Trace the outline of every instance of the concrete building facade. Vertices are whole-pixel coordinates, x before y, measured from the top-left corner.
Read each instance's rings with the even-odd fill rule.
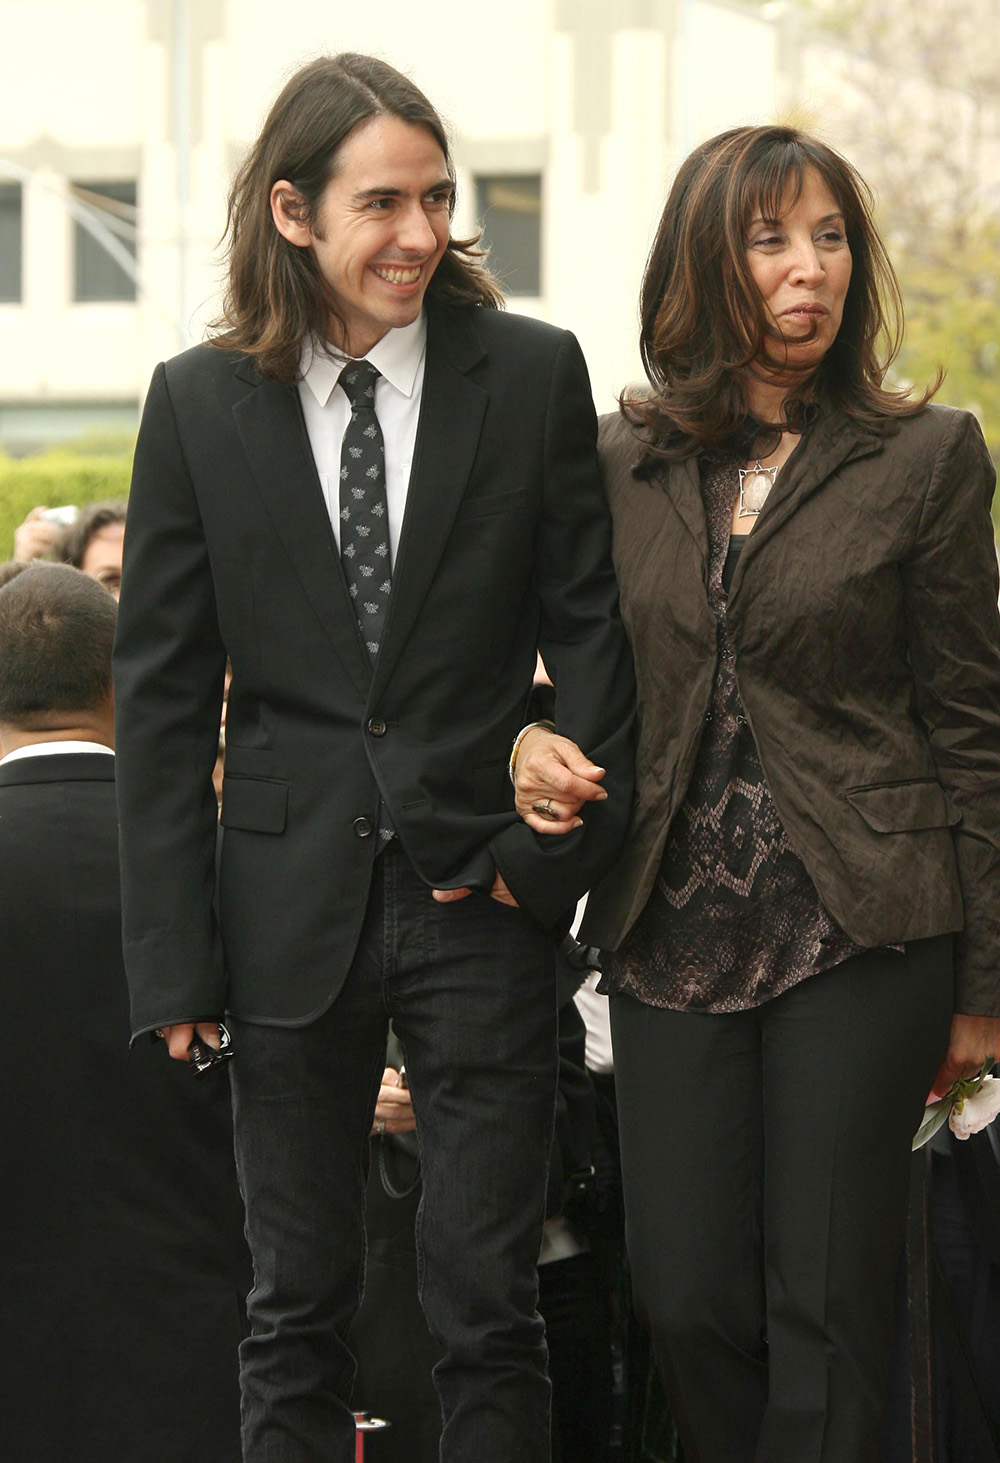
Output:
[[[511,288],[509,306],[573,328],[585,348],[599,410],[609,410],[620,387],[641,374],[636,344],[636,301],[642,268],[665,191],[676,163],[696,141],[732,124],[771,119],[802,103],[794,14],[779,1],[753,8],[726,0],[510,0],[488,14],[447,0],[334,8],[319,0],[128,0],[0,0],[0,441],[16,451],[96,424],[133,424],[153,365],[200,338],[217,307],[225,194],[235,165],[286,75],[316,54],[348,50],[374,51],[412,75],[452,125],[459,176],[458,230],[474,230],[483,216]],[[95,230],[128,258],[116,265],[94,236]]]

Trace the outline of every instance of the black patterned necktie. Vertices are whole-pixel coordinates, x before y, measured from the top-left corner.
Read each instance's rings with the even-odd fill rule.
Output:
[[[378,655],[391,586],[391,568],[383,435],[375,410],[375,385],[380,372],[365,359],[350,362],[340,374],[339,382],[351,404],[351,419],[343,437],[340,473],[340,552],[346,580],[371,661]]]

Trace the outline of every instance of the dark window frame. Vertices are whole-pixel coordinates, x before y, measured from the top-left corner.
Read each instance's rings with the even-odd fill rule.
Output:
[[[110,303],[135,303],[138,295],[136,284],[98,241],[75,219],[73,229],[73,304]],[[96,181],[73,180],[72,189],[106,198],[112,206],[107,211],[110,217],[126,217],[138,207],[138,185],[136,180],[105,179]],[[135,239],[118,234],[121,244],[136,258],[137,250]]]
[[[511,297],[537,298],[543,293],[543,175],[539,172],[492,172],[474,174],[477,219],[483,230],[482,244],[490,249],[489,265],[496,274],[505,293]]]
[[[0,304],[22,304],[24,288],[24,188],[20,182],[0,179]],[[11,217],[8,221],[8,211]]]

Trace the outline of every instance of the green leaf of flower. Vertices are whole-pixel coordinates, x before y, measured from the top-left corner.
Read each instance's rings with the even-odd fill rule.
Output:
[[[910,1151],[916,1151],[927,1143],[942,1126],[948,1121],[954,1101],[950,1092],[943,1098],[925,1108],[925,1118],[913,1140]]]

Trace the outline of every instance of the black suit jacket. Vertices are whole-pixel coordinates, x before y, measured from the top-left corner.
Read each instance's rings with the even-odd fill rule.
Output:
[[[623,836],[631,805],[632,672],[610,560],[610,527],[595,454],[596,428],[586,369],[574,337],[544,324],[490,309],[428,310],[427,356],[417,443],[382,649],[372,675],[347,589],[294,388],[262,381],[246,358],[204,345],[158,367],[146,402],[131,493],[116,658],[126,955],[136,1030],[231,1009],[245,1019],[296,1025],[313,1019],[334,1000],[350,963],[364,916],[377,838],[370,836],[381,794],[408,856],[429,885],[489,889],[497,866],[525,909],[552,926],[612,861]],[[607,768],[608,802],[588,810],[584,830],[562,839],[535,836],[515,816],[505,769],[510,744],[521,723],[538,646],[556,682],[559,726]],[[211,781],[226,653],[232,660],[217,932],[212,908],[215,807]]]
[[[128,1001],[120,947],[120,905],[113,758],[59,753],[0,766],[0,1056],[5,1096],[0,1131],[0,1161],[5,1195],[0,1218],[0,1326],[7,1340],[0,1376],[0,1456],[32,1463],[87,1463],[239,1461],[239,1409],[236,1349],[245,1329],[243,1298],[251,1282],[233,1159],[227,1081],[199,1084],[146,1041],[128,1051]]]

